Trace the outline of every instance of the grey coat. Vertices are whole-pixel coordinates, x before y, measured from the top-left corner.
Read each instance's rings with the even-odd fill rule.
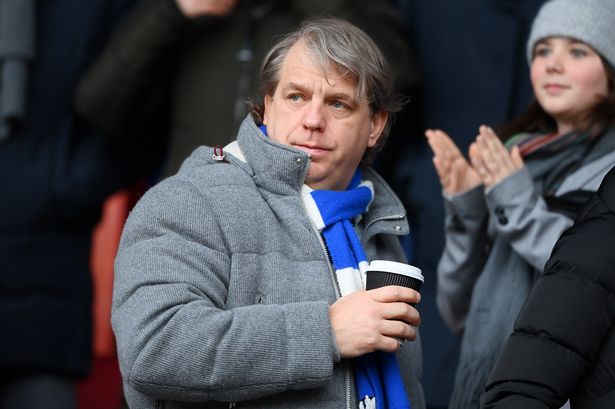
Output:
[[[213,161],[211,148],[201,147],[185,162],[178,174],[165,180],[147,192],[132,212],[124,230],[117,259],[112,318],[127,401],[133,408],[332,408],[357,408],[349,363],[340,358],[329,320],[329,307],[338,297],[335,280],[319,235],[314,229],[302,205],[300,194],[309,163],[308,155],[298,150],[279,144],[263,136],[249,117],[242,123],[237,143],[246,161],[227,153],[225,162]],[[363,175],[375,184],[375,201],[356,227],[368,257],[404,260],[397,236],[409,232],[405,212],[398,199],[375,172],[364,168]],[[419,340],[405,343],[398,355],[413,408],[425,408],[420,381],[422,367]]]
[[[540,167],[545,167],[545,163],[527,161],[526,166],[486,191],[479,187],[445,200],[446,216],[446,244],[438,269],[438,284],[437,303],[444,320],[454,332],[464,333],[460,359],[450,409],[462,409],[478,408],[480,397],[489,373],[506,339],[512,330],[514,321],[536,278],[542,270],[556,241],[564,230],[572,225],[573,220],[561,213],[550,210],[542,197]],[[596,191],[604,176],[615,163],[615,152],[610,151],[597,159],[589,160],[564,179],[555,194],[559,197],[571,191]],[[614,133],[610,132],[599,141],[605,149],[613,144]]]
[[[500,182],[487,192],[480,187],[453,197],[445,197],[446,220],[445,218],[446,244],[438,269],[438,292],[437,299],[439,310],[448,326],[456,333],[461,333],[465,326],[474,287],[486,260],[485,244],[495,240],[497,236],[507,239],[518,254],[522,254],[531,269],[542,271],[555,243],[563,231],[572,225],[573,221],[562,214],[549,211],[543,199],[538,196],[542,193],[532,180],[532,174],[525,168]],[[559,196],[574,190],[585,190],[596,191],[602,180],[615,163],[615,151],[577,170],[565,179],[555,195]]]

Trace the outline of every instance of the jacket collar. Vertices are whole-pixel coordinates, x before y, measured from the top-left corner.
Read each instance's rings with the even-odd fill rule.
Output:
[[[246,161],[250,168],[252,177],[257,185],[273,193],[284,195],[296,194],[300,191],[306,177],[309,164],[309,157],[305,152],[289,146],[281,144],[265,136],[249,115],[241,124],[237,139],[239,147],[244,156]]]
[[[265,136],[249,115],[242,123],[238,134],[237,143],[241,153],[233,152],[235,148],[226,151],[233,156],[228,160],[243,168],[251,175],[257,186],[273,193],[281,195],[299,195],[307,174],[309,163],[309,157],[305,152],[289,146],[281,144]],[[409,232],[405,209],[399,199],[382,178],[371,167],[362,167],[363,177],[373,183],[375,193],[374,200],[371,205],[363,220],[366,229],[371,236],[370,228],[376,234],[382,229],[394,228],[395,233],[403,235]]]

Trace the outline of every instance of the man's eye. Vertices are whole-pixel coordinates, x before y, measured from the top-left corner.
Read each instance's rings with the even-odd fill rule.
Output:
[[[331,105],[333,108],[338,110],[347,109],[348,107],[347,105],[343,103],[338,101],[335,101],[331,103]]]
[[[290,101],[295,102],[299,102],[303,100],[302,96],[297,94],[292,94],[288,97]]]

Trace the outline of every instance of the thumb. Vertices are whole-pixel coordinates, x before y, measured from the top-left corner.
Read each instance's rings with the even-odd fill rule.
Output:
[[[512,148],[511,155],[514,166],[518,169],[524,166],[524,162],[520,153],[518,146],[515,146]]]

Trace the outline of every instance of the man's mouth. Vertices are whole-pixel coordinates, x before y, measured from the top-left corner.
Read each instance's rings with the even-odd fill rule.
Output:
[[[330,150],[325,148],[317,146],[299,145],[295,145],[294,147],[303,151],[310,155],[310,157],[315,158],[325,155],[325,154]]]

